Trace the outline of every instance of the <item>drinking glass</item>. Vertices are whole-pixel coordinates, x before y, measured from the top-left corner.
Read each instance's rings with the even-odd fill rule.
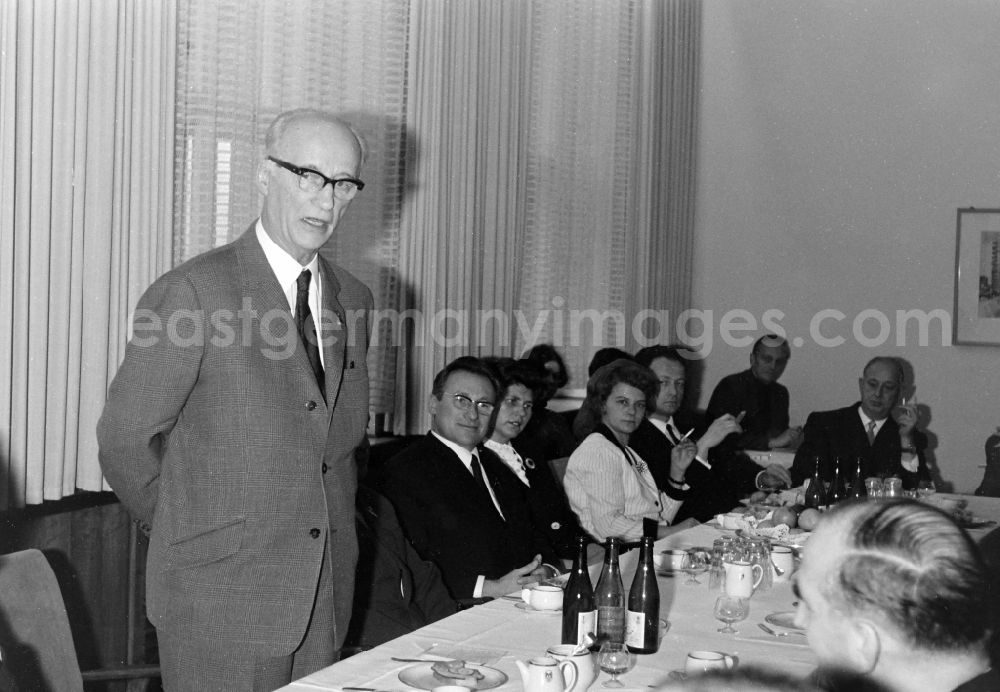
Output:
[[[726,633],[737,634],[739,631],[732,627],[732,623],[744,620],[749,616],[749,599],[744,599],[723,595],[716,600],[714,611],[715,618],[725,623],[725,627],[717,629],[719,633]]]
[[[687,556],[685,557],[683,570],[688,574],[688,579],[683,583],[688,584],[702,584],[697,578],[697,575],[705,572],[708,568],[708,557],[706,553],[700,550],[693,550],[688,552]]]
[[[918,482],[917,489],[918,498],[925,499],[936,492],[935,484],[930,480],[922,480]]]
[[[617,679],[618,675],[627,671],[631,664],[631,653],[624,643],[618,642],[605,641],[601,646],[598,655],[598,664],[601,670],[610,674],[612,678],[602,683],[604,687],[615,688],[620,688],[625,685]]]

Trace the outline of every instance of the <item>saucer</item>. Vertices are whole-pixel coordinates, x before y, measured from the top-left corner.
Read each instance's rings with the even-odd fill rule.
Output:
[[[438,686],[448,684],[443,678],[436,677],[432,669],[434,662],[426,662],[407,667],[398,673],[398,677],[400,681],[409,686],[429,691]],[[489,667],[470,663],[466,663],[467,667],[477,671],[484,676],[470,689],[477,690],[484,690],[497,687],[507,682],[508,678],[506,674],[499,670]]]
[[[519,609],[530,613],[547,614],[556,614],[561,612],[561,607],[557,609],[538,609],[526,603],[522,599],[522,601],[515,603],[515,607]]]
[[[795,625],[795,611],[782,611],[768,614],[764,617],[765,621],[773,626],[796,631],[804,632],[804,629]]]

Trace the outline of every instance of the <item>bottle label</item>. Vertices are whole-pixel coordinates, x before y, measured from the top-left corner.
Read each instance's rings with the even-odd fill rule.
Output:
[[[626,623],[625,641],[626,645],[635,648],[641,649],[646,647],[645,636],[645,618],[644,613],[628,610],[626,616]]]
[[[577,645],[583,644],[585,636],[589,633],[596,636],[597,624],[597,610],[592,610],[578,613],[577,618]]]
[[[598,629],[597,636],[600,641],[623,642],[625,625],[625,608],[618,606],[599,606],[597,614],[598,622]]]

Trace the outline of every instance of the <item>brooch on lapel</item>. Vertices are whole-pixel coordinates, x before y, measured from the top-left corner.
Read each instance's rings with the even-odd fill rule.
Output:
[[[536,466],[535,462],[530,458],[524,458],[523,463],[526,468],[534,470]]]

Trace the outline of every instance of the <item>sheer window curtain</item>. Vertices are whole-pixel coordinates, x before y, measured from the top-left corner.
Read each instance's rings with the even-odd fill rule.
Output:
[[[613,344],[631,350],[648,343],[675,341],[674,318],[689,306],[691,285],[699,14],[698,0],[647,1],[542,0],[506,3],[420,2],[412,3],[407,122],[418,137],[420,156],[407,171],[415,183],[404,205],[400,261],[404,306],[425,317],[411,351],[398,361],[394,433],[417,432],[426,427],[425,402],[434,373],[447,361],[460,354],[517,356],[534,343],[553,342],[564,355],[577,388],[586,383],[586,366],[596,347]],[[656,318],[640,321],[643,311],[656,312]]]
[[[101,0],[73,2],[54,0],[6,0],[0,4],[0,384],[0,509],[58,499],[79,490],[101,490],[103,482],[97,459],[95,430],[107,388],[127,339],[127,317],[150,280],[170,266],[175,4],[169,0]]]

